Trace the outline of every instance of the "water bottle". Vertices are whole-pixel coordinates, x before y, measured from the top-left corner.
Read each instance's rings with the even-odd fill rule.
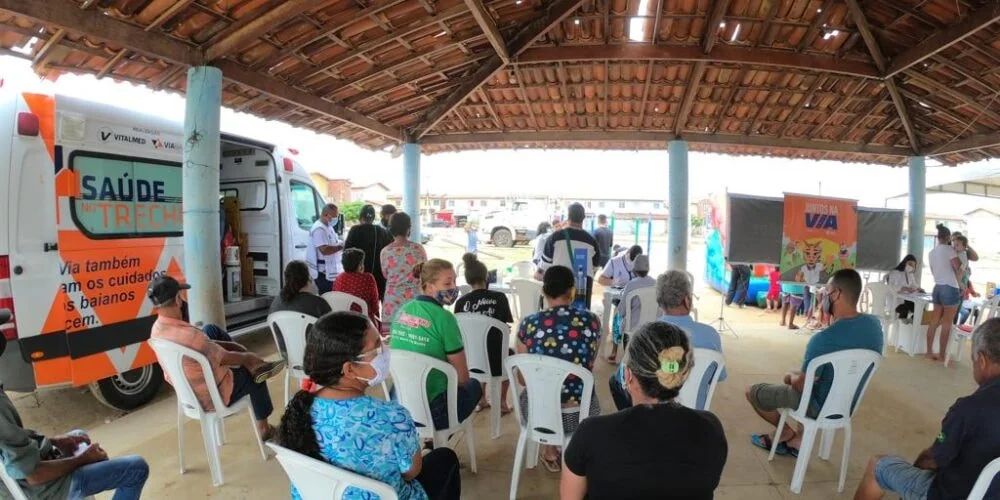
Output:
[[[576,301],[576,297],[581,297],[586,295],[586,285],[587,287],[586,276],[583,266],[578,266],[576,277],[576,296],[573,301]]]

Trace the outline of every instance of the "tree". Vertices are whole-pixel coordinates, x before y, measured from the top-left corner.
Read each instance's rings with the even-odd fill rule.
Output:
[[[692,228],[700,228],[704,226],[705,222],[704,218],[697,215],[691,215],[690,220],[690,224]]]
[[[342,204],[339,208],[341,213],[346,221],[350,223],[354,223],[358,222],[361,208],[366,204],[362,201],[354,201]]]

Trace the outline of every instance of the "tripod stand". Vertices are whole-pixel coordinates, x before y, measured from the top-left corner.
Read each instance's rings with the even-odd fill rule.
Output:
[[[724,293],[720,298],[720,309],[718,318],[711,322],[709,325],[715,327],[720,334],[727,333],[738,339],[740,338],[738,334],[729,322],[724,318],[725,298],[726,298]]]

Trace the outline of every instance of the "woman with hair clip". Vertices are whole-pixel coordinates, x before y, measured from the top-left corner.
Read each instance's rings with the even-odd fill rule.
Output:
[[[307,341],[303,366],[304,372],[320,387],[316,392],[299,391],[290,402],[281,420],[277,438],[280,445],[316,459],[388,484],[393,487],[401,500],[459,499],[461,487],[457,455],[450,448],[437,448],[423,456],[415,425],[408,411],[399,404],[370,397],[365,394],[366,389],[381,384],[389,372],[389,351],[384,349],[374,325],[360,313],[342,311],[328,314],[319,319]],[[347,490],[344,499],[377,498],[362,490],[352,487]],[[301,499],[299,492],[292,486],[292,499]]]
[[[652,322],[644,325],[631,337],[624,358],[626,387],[635,406],[613,414],[588,418],[581,423],[567,449],[560,487],[561,500],[661,498],[712,499],[727,458],[727,441],[720,421],[711,413],[687,408],[674,401],[694,365],[693,350],[686,335],[679,327],[663,322]]]
[[[413,275],[419,279],[422,294],[402,306],[391,326],[390,344],[392,349],[398,349],[428,356],[448,363],[455,368],[458,382],[456,403],[459,422],[465,420],[473,411],[482,396],[482,388],[479,382],[470,377],[460,329],[454,315],[443,307],[453,304],[460,294],[455,282],[456,273],[451,263],[441,259],[431,259],[425,263],[418,263],[413,270]],[[447,378],[445,374],[435,370],[427,376],[427,394],[435,428],[440,430],[448,428]]]

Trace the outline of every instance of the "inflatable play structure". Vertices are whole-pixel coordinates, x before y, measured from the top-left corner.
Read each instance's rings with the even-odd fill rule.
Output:
[[[726,201],[725,195],[712,199],[709,212],[706,218],[706,260],[704,280],[713,288],[723,294],[727,293],[730,283],[731,273],[726,269],[725,256],[725,247],[727,239],[725,219],[726,215],[725,205]],[[774,266],[766,264],[754,264],[747,296],[749,304],[758,304],[757,297],[762,294],[766,296],[769,285],[769,280],[768,276]]]

